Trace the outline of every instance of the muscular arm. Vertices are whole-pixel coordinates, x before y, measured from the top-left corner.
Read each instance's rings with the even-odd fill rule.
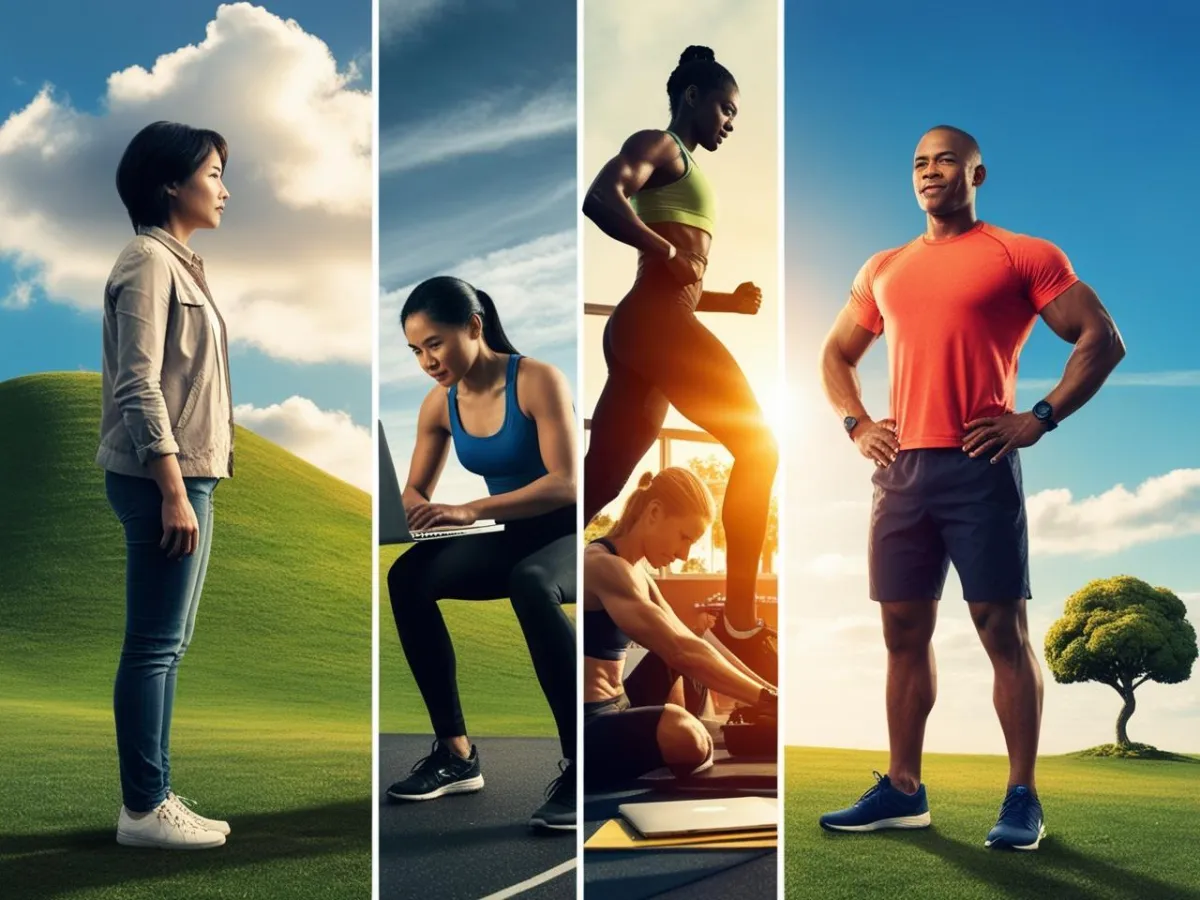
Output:
[[[446,416],[447,402],[445,389],[439,387],[431,390],[422,403],[418,418],[417,435],[407,478],[402,494],[403,505],[408,512],[415,506],[429,502],[443,470],[448,456],[450,437]]]
[[[729,292],[703,291],[697,306],[697,312],[713,312],[730,313],[742,311],[735,295]]]
[[[874,333],[858,324],[849,309],[843,309],[825,340],[821,355],[821,379],[823,388],[832,407],[842,417],[852,416],[858,419],[861,426],[871,421],[862,400],[861,384],[858,377],[857,366],[877,337]]]
[[[648,254],[667,258],[673,255],[674,245],[641,222],[629,201],[630,197],[644,187],[657,168],[668,164],[679,154],[676,144],[666,133],[659,131],[643,131],[635,134],[626,141],[618,154],[606,163],[588,189],[582,208],[584,215],[592,221],[608,236]]]
[[[661,606],[655,601],[647,584],[628,564],[614,557],[604,556],[590,561],[586,573],[589,584],[616,625],[634,640],[661,658],[672,669],[697,680],[711,689],[742,703],[755,704],[760,700],[761,686],[730,665],[715,648],[689,631],[668,606]]]
[[[1042,309],[1041,316],[1054,333],[1074,346],[1060,381],[1045,398],[1054,408],[1054,419],[1059,422],[1080,409],[1092,398],[1125,355],[1125,346],[1116,325],[1093,289],[1082,282],[1077,282]]]
[[[546,475],[517,490],[480,499],[467,504],[479,519],[513,520],[532,517],[571,505],[576,502],[576,465],[575,418],[568,384],[564,375],[553,366],[526,358],[521,362],[520,394],[528,398],[527,408],[536,425],[543,464],[547,470]]]

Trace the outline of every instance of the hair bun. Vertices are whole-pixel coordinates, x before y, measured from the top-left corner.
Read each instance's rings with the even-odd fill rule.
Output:
[[[650,486],[654,479],[654,474],[648,471],[643,473],[639,479],[638,486],[638,490],[645,490]]]
[[[680,57],[680,65],[696,61],[715,62],[715,53],[711,48],[699,45],[691,45],[684,50]]]

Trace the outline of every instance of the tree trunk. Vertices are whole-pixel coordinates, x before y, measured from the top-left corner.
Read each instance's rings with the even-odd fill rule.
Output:
[[[1127,725],[1136,708],[1135,692],[1131,689],[1118,691],[1124,701],[1124,705],[1118,717],[1116,730],[1117,744],[1123,748],[1129,748],[1130,742],[1127,733]]]

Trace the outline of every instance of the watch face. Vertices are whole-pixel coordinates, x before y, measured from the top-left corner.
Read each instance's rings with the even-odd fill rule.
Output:
[[[1044,400],[1035,404],[1032,411],[1034,416],[1040,419],[1045,420],[1049,419],[1052,414],[1052,408],[1048,402]]]
[[[855,417],[849,416],[844,419],[844,427],[847,433],[852,432],[859,422]]]

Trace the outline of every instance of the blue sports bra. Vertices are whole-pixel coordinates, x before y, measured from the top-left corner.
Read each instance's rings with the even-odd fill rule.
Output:
[[[584,656],[600,660],[613,661],[621,660],[625,658],[630,639],[614,622],[607,611],[603,608],[598,610],[584,610],[583,615],[583,650]],[[616,555],[616,550],[613,544],[604,537],[592,542],[602,544],[611,554]]]
[[[517,374],[520,355],[512,354],[508,360],[505,393],[505,417],[501,428],[493,435],[482,437],[474,436],[466,432],[459,417],[457,402],[457,384],[450,387],[448,394],[450,429],[457,457],[465,469],[483,477],[491,496],[514,491],[546,475],[547,471],[542,459],[535,421],[521,411],[517,398]]]

